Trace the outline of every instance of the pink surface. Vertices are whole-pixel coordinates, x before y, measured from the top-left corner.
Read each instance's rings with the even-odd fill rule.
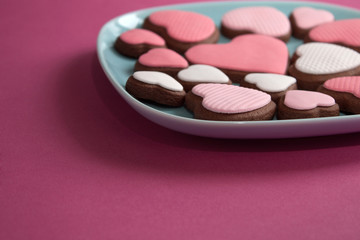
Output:
[[[291,91],[287,91],[285,96],[284,103],[287,106],[294,109],[301,110],[309,110],[313,109],[317,107],[329,107],[335,105],[335,101],[334,98],[328,95],[318,92],[313,91],[295,90],[289,90]]]
[[[360,76],[352,76],[350,77],[340,77],[327,80],[324,84],[324,87],[328,89],[343,92],[347,92],[351,93],[355,96],[359,97],[360,99]]]
[[[287,69],[289,54],[286,44],[282,41],[269,36],[257,34],[247,34],[236,37],[230,41],[232,42],[221,44],[203,44],[195,46],[185,52],[185,56],[189,62],[197,64],[205,64],[217,67],[223,69],[251,72],[259,72],[285,74]]]
[[[140,56],[138,61],[143,65],[150,67],[167,67],[180,68],[184,68],[188,67],[188,63],[184,57],[178,53],[170,49],[164,48],[155,48]]]
[[[292,14],[298,27],[304,29],[309,29],[321,24],[330,22],[334,21],[334,16],[331,12],[321,9],[317,9],[310,7],[299,7],[294,10]]]
[[[271,99],[270,95],[260,91],[252,89],[240,87],[232,85],[216,84],[200,84],[195,86],[192,90],[193,93],[203,98],[202,105],[207,109],[214,112],[223,113],[227,113],[231,114],[236,113],[241,113],[255,110],[260,108],[270,103]]]
[[[301,239],[354,240],[359,238],[360,204],[360,160],[360,133],[304,139],[276,140],[220,140],[190,136],[167,130],[144,119],[127,105],[110,84],[101,69],[95,53],[97,33],[105,22],[123,13],[141,8],[169,4],[168,0],[141,1],[137,0],[127,2],[94,0],[52,1],[43,0],[25,1],[2,0],[0,9],[1,51],[0,66],[0,134],[0,239],[12,240],[25,239],[128,239],[247,239],[251,240],[266,239]],[[343,0],[341,4],[360,8],[359,1]]]
[[[154,32],[144,29],[133,29],[128,31],[121,34],[120,37],[123,41],[128,43],[137,45],[138,44],[146,44],[158,46],[164,46],[165,44],[165,40]]]

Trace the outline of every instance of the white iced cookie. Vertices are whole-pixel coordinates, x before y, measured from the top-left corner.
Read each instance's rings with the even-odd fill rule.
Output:
[[[183,88],[181,84],[176,80],[169,75],[161,72],[151,71],[138,71],[133,74],[134,78],[139,81],[149,84],[157,85],[169,90],[174,91],[183,91]]]
[[[245,76],[244,81],[242,85],[246,87],[253,88],[263,91],[271,95],[273,101],[277,102],[278,99],[285,94],[286,91],[291,89],[292,90],[297,88],[296,83],[296,79],[293,77],[279,74],[263,73],[252,73]]]
[[[231,82],[228,76],[219,69],[215,67],[209,65],[199,64],[194,64],[196,65],[191,65],[187,68],[180,71],[177,76],[178,81],[184,86],[185,91],[189,91],[190,90],[196,85],[202,83],[212,83],[231,84]]]
[[[298,88],[309,90],[315,90],[324,82],[328,79],[336,77],[351,76],[360,74],[360,54],[357,52],[349,48],[333,44],[313,42],[304,44],[298,47],[292,59],[293,64],[289,68],[289,74],[297,79]]]

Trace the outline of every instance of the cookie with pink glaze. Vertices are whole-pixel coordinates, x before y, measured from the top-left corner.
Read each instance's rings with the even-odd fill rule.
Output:
[[[178,10],[163,10],[154,12],[144,20],[143,28],[150,30],[157,33],[164,38],[169,48],[170,48],[180,53],[184,53],[189,48],[200,43],[216,43],[220,37],[219,31],[214,22],[210,17],[194,12]]]
[[[340,107],[340,111],[348,113],[360,114],[360,76],[352,76],[348,77],[342,77],[330,79],[328,80],[322,85],[318,88],[318,91],[329,95],[333,97]]]
[[[305,37],[311,29],[319,25],[326,23],[333,22],[335,18],[334,19],[334,15],[330,12],[322,9],[317,9],[310,7],[299,7],[294,9],[289,18],[291,23],[292,31],[293,36],[300,39],[304,39]]]
[[[212,66],[199,64],[194,64],[196,65],[191,65],[187,68],[180,71],[177,75],[177,80],[181,83],[184,88],[186,92],[190,91],[193,87],[199,84],[204,83],[211,83],[228,84],[232,84],[232,83],[228,76],[225,74],[220,70],[219,69]]]
[[[267,35],[273,37],[278,38],[286,42],[288,41],[291,35],[291,27],[290,22],[287,16],[282,12],[277,9],[272,7],[260,6],[256,6],[254,7],[248,7],[238,8],[230,11],[224,14],[221,21],[221,31],[223,35],[229,38],[233,38],[239,35],[251,33]]]
[[[191,64],[201,64],[210,65],[219,68],[234,82],[242,83],[244,77],[249,73],[268,73],[285,74],[287,71],[289,56],[288,50],[286,44],[280,40],[269,36],[257,34],[248,34],[235,37],[230,43],[216,44],[201,44],[193,47],[184,53],[186,58]]]
[[[253,89],[246,88],[233,85],[219,84],[207,83],[209,84],[199,84],[192,88],[192,90],[187,93],[185,99],[185,106],[192,112],[193,112],[196,119],[224,121],[244,121],[267,120],[272,119],[275,113],[276,105],[271,99],[270,95],[260,91]]]
[[[323,93],[313,91],[297,90],[289,90],[279,101],[277,107],[277,119],[292,119],[313,118],[324,117],[339,116],[339,105],[335,102],[334,98],[330,96]]]
[[[260,90],[269,94],[274,102],[277,103],[280,98],[288,91],[297,89],[296,79],[290,76],[278,74],[262,73],[252,73],[247,75],[246,74],[244,81],[241,86]]]
[[[161,72],[151,71],[139,71],[130,76],[126,83],[125,88],[132,96],[139,99],[151,101],[160,104],[172,107],[178,107],[183,105],[186,93],[183,89],[182,85],[169,75]]]
[[[296,49],[292,59],[292,64],[289,68],[289,74],[297,79],[297,84],[299,89],[310,90],[315,90],[328,79],[338,77],[347,76],[360,75],[360,54],[352,49],[333,44],[327,43],[312,42],[301,45]]]
[[[170,75],[175,78],[178,72],[183,69],[188,67],[189,65],[186,59],[178,53],[170,49],[164,48],[155,48],[140,56],[135,65],[135,71],[158,71],[166,73]]]
[[[338,44],[344,46],[354,49],[355,51],[360,52],[360,17],[355,19],[349,19],[339,20],[328,23],[323,24],[316,27],[311,30],[305,39],[305,42],[321,42]]]
[[[166,46],[165,40],[157,34],[148,30],[144,29],[132,29],[121,34],[116,40],[114,46],[119,53],[129,57],[136,58],[145,53],[151,49],[156,48],[165,48]]]

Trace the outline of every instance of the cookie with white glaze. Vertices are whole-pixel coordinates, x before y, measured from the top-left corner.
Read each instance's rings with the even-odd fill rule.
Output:
[[[222,71],[217,68],[212,66],[199,64],[194,64],[196,65],[191,65],[187,68],[180,71],[177,75],[177,79],[183,86],[186,92],[190,91],[193,87],[199,84],[204,83],[211,83],[228,84],[232,84],[232,83],[228,76],[222,72]]]
[[[121,54],[129,57],[136,58],[145,53],[151,49],[156,48],[165,48],[166,44],[164,39],[155,33],[145,29],[133,29],[125,32],[120,35],[116,40],[114,46],[117,51]]]
[[[334,78],[328,80],[322,85],[318,89],[318,91],[329,95],[333,97],[340,107],[340,111],[348,113],[360,114],[360,76],[350,76],[346,77],[342,77]]]
[[[200,84],[195,86],[186,94],[185,105],[191,112],[193,112],[196,119],[223,121],[245,121],[268,120],[272,119],[275,113],[276,105],[271,99],[270,95],[260,91],[233,85],[217,84],[207,83],[209,84]]]
[[[158,34],[164,38],[169,48],[170,48],[180,53],[184,53],[189,48],[200,43],[216,43],[218,40],[220,35],[219,31],[214,22],[210,17],[195,12],[178,10],[163,10],[154,12],[144,20],[143,28],[150,30]]]
[[[229,38],[233,38],[239,35],[252,33],[257,34],[261,34],[266,35],[280,39],[283,41],[287,42],[291,35],[291,28],[289,20],[287,16],[282,12],[277,9],[272,7],[262,6],[256,6],[252,7],[245,7],[234,9],[230,11],[225,13],[221,21],[221,31],[223,35]]]
[[[176,78],[178,72],[185,68],[187,68],[189,65],[186,59],[178,53],[170,49],[164,48],[155,48],[157,49],[152,49],[139,57],[135,65],[134,71],[156,71],[163,72],[170,75],[175,78]]]
[[[296,79],[293,77],[285,75],[265,73],[252,73],[245,76],[244,80],[241,84],[241,86],[260,90],[269,94],[274,102],[278,102],[279,99],[288,91],[297,89]]]
[[[294,119],[313,118],[324,117],[339,116],[339,107],[334,98],[326,94],[314,91],[300,90],[290,90],[282,97],[280,99],[277,106],[277,119]]]
[[[320,25],[312,29],[308,34],[304,41],[307,42],[320,42],[331,43],[340,45],[351,48],[360,53],[360,18],[355,18],[353,19],[346,19],[338,20]]]
[[[352,49],[333,44],[313,42],[304,44],[298,47],[295,52],[292,59],[292,64],[289,68],[290,75],[296,78],[299,89],[312,90],[316,90],[322,83],[331,78],[345,76],[360,75],[360,54]]]
[[[125,88],[132,96],[139,99],[151,101],[160,104],[173,107],[178,107],[183,105],[186,93],[183,89],[182,85],[173,78],[165,73],[153,71],[139,71],[130,76],[126,83]]]
[[[316,9],[311,7],[303,6],[302,7],[298,7],[294,9],[289,17],[292,29],[292,35],[297,38],[302,39],[304,39],[308,32],[315,27],[325,23],[333,22],[335,19],[334,15],[330,12],[326,10],[322,9]]]

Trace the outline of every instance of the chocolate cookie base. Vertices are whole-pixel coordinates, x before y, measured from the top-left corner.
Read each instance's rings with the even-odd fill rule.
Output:
[[[166,48],[166,45],[162,46],[145,44],[130,44],[126,42],[125,42],[119,37],[118,37],[114,45],[114,47],[116,50],[116,51],[125,56],[133,58],[137,58],[141,56],[143,54],[154,48]]]

